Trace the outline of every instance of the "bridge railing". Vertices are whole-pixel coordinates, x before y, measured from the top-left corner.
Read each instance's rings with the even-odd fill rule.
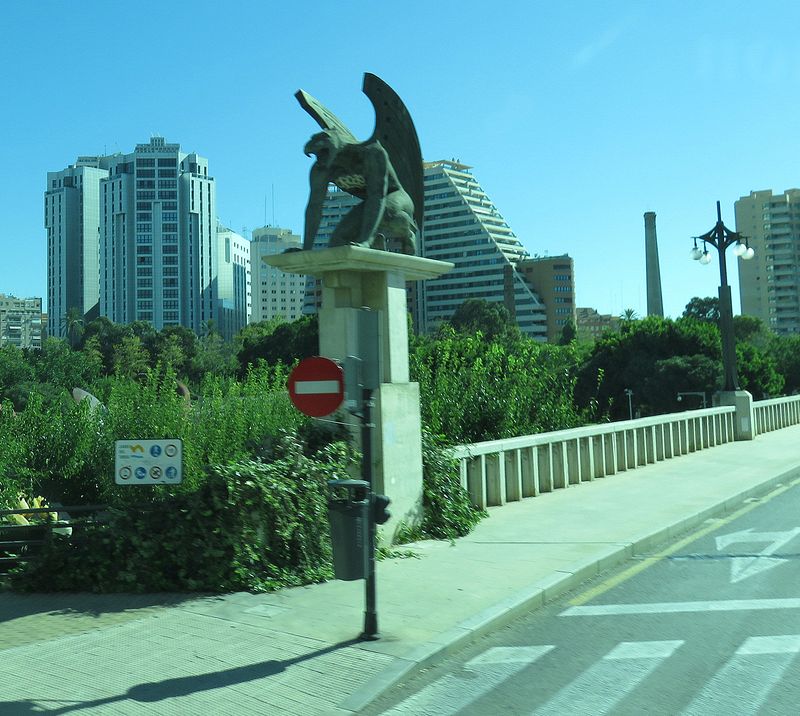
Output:
[[[800,423],[800,395],[792,396],[753,402],[753,416],[756,435],[779,429]]]
[[[456,446],[453,451],[460,464],[461,481],[476,506],[483,507],[499,505],[591,480],[733,441],[735,408],[731,406],[683,412],[506,439]]]

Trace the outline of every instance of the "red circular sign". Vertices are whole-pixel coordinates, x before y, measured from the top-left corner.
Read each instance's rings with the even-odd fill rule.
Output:
[[[323,417],[332,413],[342,404],[344,397],[344,376],[341,367],[334,361],[324,357],[315,356],[302,360],[292,371],[288,379],[288,386],[290,398],[295,407],[305,414],[314,417]]]

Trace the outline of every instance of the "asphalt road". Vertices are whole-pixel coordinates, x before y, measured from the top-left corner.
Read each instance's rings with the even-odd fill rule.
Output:
[[[462,716],[526,715],[647,714],[714,716],[800,713],[800,484],[792,483],[748,503],[727,518],[708,521],[701,529],[601,576],[572,593],[475,642],[467,648],[395,688],[366,710],[364,714]]]

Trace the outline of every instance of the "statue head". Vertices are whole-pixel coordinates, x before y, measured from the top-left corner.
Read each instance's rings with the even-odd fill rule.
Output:
[[[304,152],[306,156],[316,155],[318,162],[324,165],[329,165],[338,153],[349,141],[343,132],[336,128],[322,130],[323,131],[313,135],[304,147]]]

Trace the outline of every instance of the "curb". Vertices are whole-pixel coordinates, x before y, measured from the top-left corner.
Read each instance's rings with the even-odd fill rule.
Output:
[[[683,534],[709,519],[734,512],[747,499],[764,495],[779,485],[800,477],[800,467],[795,467],[663,528],[643,534],[629,542],[609,546],[596,557],[575,563],[553,573],[549,578],[538,581],[502,600],[426,642],[411,649],[406,656],[400,657],[334,708],[326,712],[329,716],[350,716],[357,714],[413,672],[423,669],[491,631],[500,628],[525,613],[537,609],[608,569],[619,565],[635,555]]]

